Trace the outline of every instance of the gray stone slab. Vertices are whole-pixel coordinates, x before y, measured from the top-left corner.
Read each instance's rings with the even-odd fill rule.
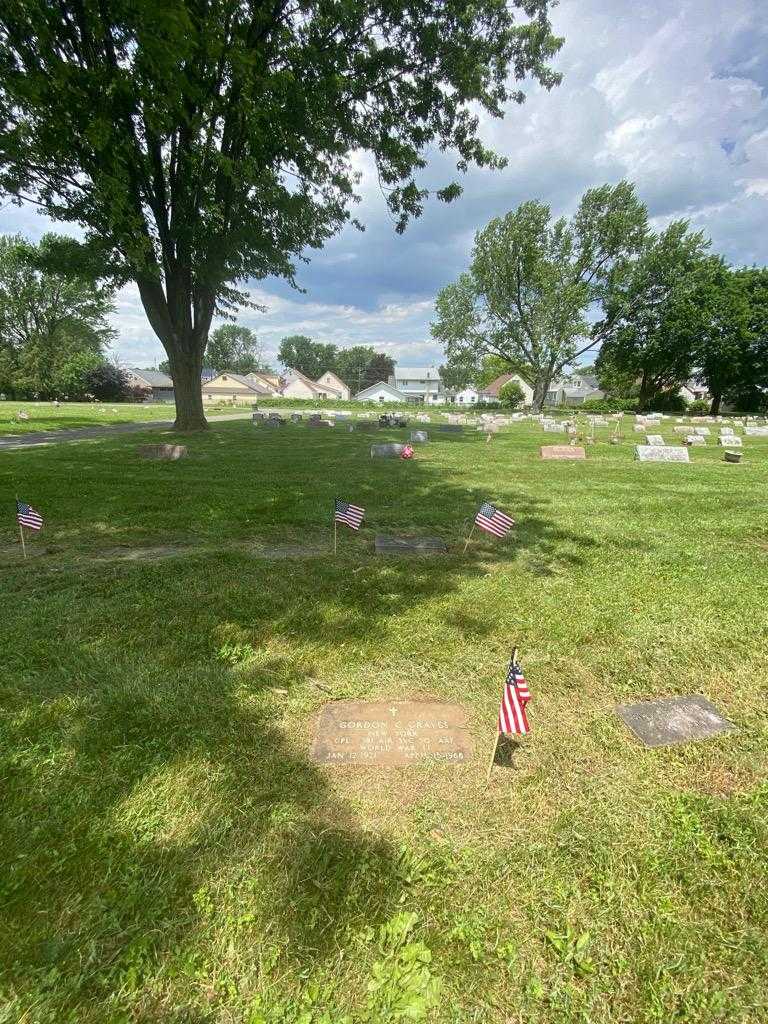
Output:
[[[734,730],[733,724],[721,715],[707,699],[698,695],[666,698],[629,705],[617,705],[615,710],[635,736],[647,747],[659,747],[680,744],[708,738]]]
[[[411,443],[428,443],[428,432],[421,430],[415,430],[410,433],[410,439]]]
[[[400,458],[400,457],[406,445],[395,443],[387,443],[385,444],[371,445],[370,452],[371,458]]]
[[[302,422],[303,418],[301,413],[292,413],[290,416],[291,421],[295,423],[296,422]]]
[[[458,424],[436,424],[435,429],[441,432],[456,433],[462,433],[463,429],[462,425]]]
[[[370,430],[375,431],[379,429],[378,422],[368,420],[360,419],[357,423],[358,430]]]
[[[188,456],[188,448],[182,445],[160,444],[155,445],[143,445],[138,447],[138,453],[141,458],[157,460],[177,460]]]
[[[768,437],[768,427],[763,427],[747,426],[744,431],[745,435],[753,437]]]
[[[638,461],[645,462],[679,462],[686,463],[690,462],[688,449],[684,447],[668,446],[656,446],[644,445],[646,446],[635,446],[635,456]]]
[[[332,427],[331,421],[310,418],[307,423],[310,428],[328,428]]]
[[[741,436],[735,435],[726,435],[718,437],[718,444],[722,446],[733,447],[743,447],[743,442]]]
[[[432,758],[451,764],[460,764],[471,760],[474,752],[473,740],[467,725],[467,712],[459,705],[433,701],[339,701],[326,705],[320,712],[311,751],[311,760],[324,764],[347,765],[376,765],[388,767],[406,766],[425,758]]]
[[[447,549],[445,542],[437,537],[415,537],[411,538],[376,535],[374,545],[376,554],[383,555],[432,555],[446,553]]]
[[[254,548],[252,553],[255,557],[267,560],[281,560],[290,559],[313,558],[329,553],[330,548],[324,550],[318,547],[293,544],[280,544],[271,546],[267,545]]]
[[[688,434],[684,439],[684,444],[691,446],[702,446],[706,445],[706,439],[704,436],[697,434]]]
[[[665,446],[665,441],[663,436],[654,434],[647,434],[646,437],[646,441],[648,445],[657,446]]]
[[[258,412],[252,412],[252,423],[260,423],[265,420],[266,417],[264,413]]]
[[[710,435],[711,432],[709,427],[694,427],[694,433],[705,437]]]
[[[278,428],[284,425],[284,422],[281,418],[270,417],[265,420],[263,425],[269,428]]]

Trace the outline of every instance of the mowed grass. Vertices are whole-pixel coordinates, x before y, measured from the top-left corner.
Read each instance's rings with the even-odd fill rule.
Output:
[[[437,1024],[761,1022],[767,1013],[768,901],[767,676],[768,442],[746,438],[742,466],[725,465],[713,439],[685,465],[633,463],[633,435],[614,448],[600,432],[586,462],[542,462],[537,447],[559,440],[526,423],[495,436],[434,434],[412,462],[370,460],[368,444],[404,433],[361,434],[291,425],[274,431],[235,421],[188,439],[190,458],[173,463],[138,460],[139,435],[0,454],[0,486],[8,512],[0,531],[2,827],[0,831],[0,1022],[328,1024],[422,1020]],[[469,765],[422,763],[409,768],[318,767],[308,759],[314,719],[326,700],[350,698],[445,698],[467,707],[477,755]],[[739,731],[705,742],[654,751],[639,746],[612,711],[616,703],[703,692],[735,722]],[[485,782],[506,661],[516,643],[533,693],[532,732],[512,761]],[[446,558],[381,560],[371,552],[375,532],[442,535],[451,548]],[[485,497],[516,516],[518,529],[503,542],[483,535],[461,556],[468,525]],[[16,491],[47,517],[24,564],[15,543],[12,497]],[[367,508],[361,533],[340,530],[338,558],[331,553],[331,507],[336,495]],[[275,561],[258,557],[265,545],[285,543],[320,548],[315,558]],[[120,553],[162,547],[167,557],[129,562]]]
[[[0,436],[24,434],[45,431],[73,429],[140,422],[167,421],[173,422],[175,418],[175,408],[173,403],[82,403],[68,402],[55,406],[53,402],[0,401]],[[247,406],[234,406],[230,403],[216,403],[206,407],[206,413],[213,416],[235,412],[246,412]],[[17,418],[19,412],[26,412],[29,418],[21,420]]]

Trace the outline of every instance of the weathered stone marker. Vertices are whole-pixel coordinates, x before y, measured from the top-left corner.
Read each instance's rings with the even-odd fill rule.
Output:
[[[735,447],[742,447],[743,444],[741,436],[733,434],[735,435],[725,435],[718,437],[718,444],[722,446]]]
[[[698,695],[666,698],[629,705],[618,705],[615,710],[632,732],[648,747],[668,746],[711,737],[734,729],[733,724],[722,716],[706,698]]]
[[[684,439],[683,443],[689,446],[701,446],[706,445],[706,439],[704,436],[697,434],[688,434]]]
[[[406,538],[377,535],[374,542],[375,552],[380,555],[432,555],[445,553],[447,549],[445,542],[441,539],[436,537]]]
[[[664,438],[661,435],[649,434],[646,437],[646,441],[648,445],[657,446],[664,446],[665,444]]]
[[[473,754],[473,741],[466,724],[466,712],[461,706],[442,702],[399,701],[381,702],[341,701],[326,705],[320,713],[311,752],[312,760],[319,763],[396,766],[409,765],[427,756],[457,764],[469,761]]]
[[[694,433],[704,437],[709,436],[711,432],[709,427],[694,427]]]
[[[744,430],[745,435],[753,437],[768,437],[768,427],[746,426]]]
[[[643,462],[681,462],[686,463],[690,462],[688,449],[684,447],[670,446],[635,446],[635,454],[636,460]]]
[[[303,417],[301,413],[293,412],[290,416],[291,421],[295,423],[298,422],[302,422]]]
[[[457,433],[461,433],[463,429],[462,425],[458,424],[449,423],[447,424],[437,424],[435,429],[442,432]]]
[[[411,443],[428,443],[428,432],[421,430],[415,430],[410,433],[410,439]]]
[[[160,444],[139,446],[138,450],[138,454],[141,458],[159,460],[177,460],[188,456],[188,447],[181,445]]]
[[[587,457],[584,447],[572,446],[568,446],[542,446],[540,449],[540,455],[542,459],[549,460],[583,460]]]
[[[399,458],[405,447],[405,445],[397,443],[387,443],[385,444],[371,445],[370,452],[372,458]]]

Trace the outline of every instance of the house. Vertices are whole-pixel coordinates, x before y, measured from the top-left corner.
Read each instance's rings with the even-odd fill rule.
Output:
[[[134,368],[128,368],[123,371],[130,387],[139,389],[144,392],[144,400],[162,402],[174,402],[174,384],[170,376],[157,370],[149,370]]]
[[[282,397],[315,400],[321,399],[342,400],[344,394],[349,395],[349,389],[333,374],[329,371],[316,382],[297,370],[289,368],[286,371],[286,382],[283,386],[280,393]],[[324,378],[331,378],[339,384],[333,384],[324,382]]]
[[[390,377],[388,383],[399,392],[405,395],[408,402],[415,403],[435,404],[446,401],[445,388],[438,369],[434,367],[396,367],[394,375]]]
[[[678,394],[682,398],[689,403],[696,400],[710,400],[711,397],[706,386],[698,384],[693,381],[689,381],[680,387]]]
[[[503,386],[511,381],[515,381],[520,387],[523,393],[523,406],[529,406],[533,403],[534,389],[518,374],[513,374],[502,374],[485,387],[478,392],[478,401],[483,402],[498,402],[500,390]]]
[[[252,402],[261,397],[270,397],[274,392],[264,384],[250,378],[250,376],[237,374],[227,371],[218,375],[202,385],[202,395],[204,401],[220,400],[238,402]]]
[[[450,395],[449,400],[453,403],[461,405],[471,405],[483,401],[479,390],[470,385],[454,393],[445,393]]]
[[[212,368],[208,367],[203,367],[201,370],[201,383],[204,384],[211,380],[217,376],[217,371]]]
[[[381,381],[358,392],[355,396],[355,400],[374,402],[396,402],[403,403],[412,401],[411,397],[396,388],[392,384]]]
[[[591,375],[583,374],[575,374],[556,381],[551,384],[543,403],[548,406],[568,406],[572,407],[580,405],[587,399],[600,399],[605,397],[605,392],[599,388],[597,378]]]
[[[316,383],[318,386],[332,389],[338,393],[338,397],[345,401],[350,399],[351,393],[347,385],[337,376],[332,371],[327,371],[317,379]]]
[[[254,371],[244,375],[247,379],[266,389],[269,394],[273,396],[280,396],[283,383],[279,376],[268,372]]]

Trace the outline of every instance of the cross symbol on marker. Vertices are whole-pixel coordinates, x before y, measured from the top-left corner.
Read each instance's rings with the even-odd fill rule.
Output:
[[[389,710],[390,712],[393,717],[395,716],[397,712],[397,708],[395,707],[391,707]]]

